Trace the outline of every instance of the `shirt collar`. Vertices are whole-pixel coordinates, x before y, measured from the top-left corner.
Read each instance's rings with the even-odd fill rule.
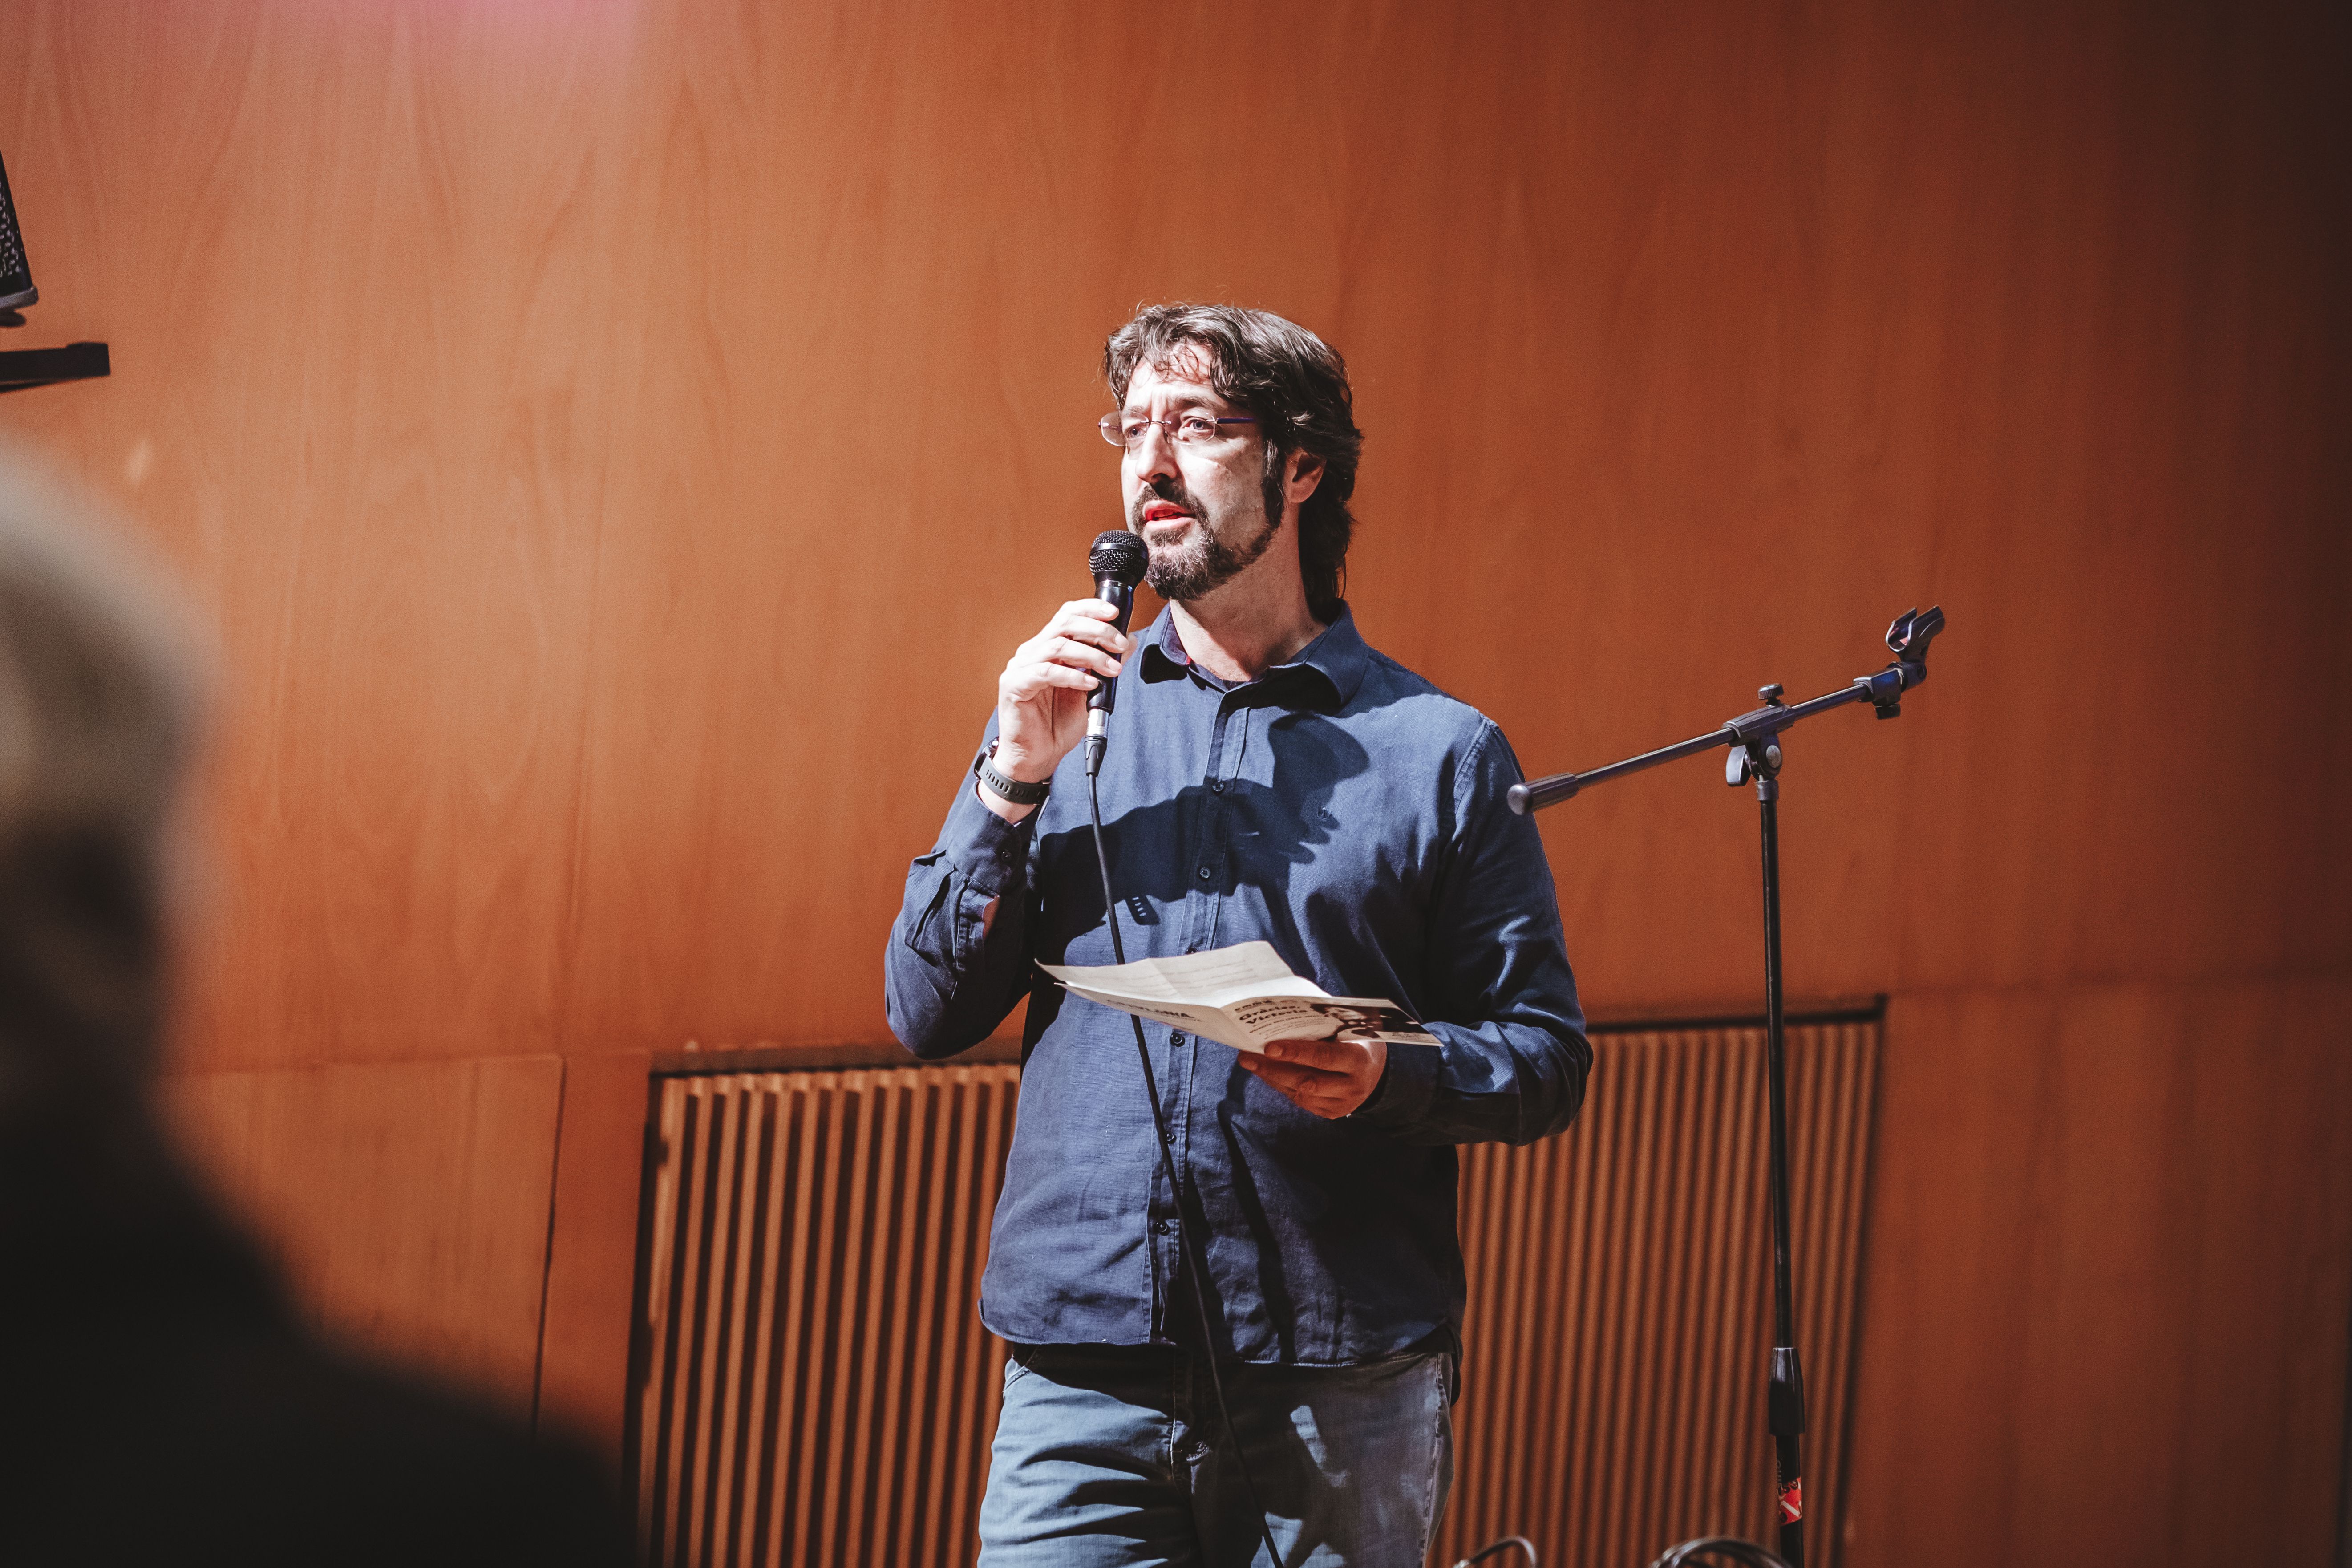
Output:
[[[1289,660],[1267,669],[1261,681],[1306,679],[1328,691],[1337,707],[1350,701],[1362,683],[1370,653],[1354,626],[1351,608],[1343,603],[1339,616]],[[1213,679],[1205,670],[1196,670],[1183,648],[1170,609],[1164,606],[1143,638],[1143,679],[1168,679],[1180,675],[1195,675],[1203,679]]]

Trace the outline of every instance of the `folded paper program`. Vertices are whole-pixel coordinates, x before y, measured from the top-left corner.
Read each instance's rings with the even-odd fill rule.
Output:
[[[1313,982],[1294,973],[1269,942],[1255,942],[1200,953],[1108,966],[1038,965],[1072,994],[1115,1009],[1170,1026],[1243,1051],[1258,1053],[1274,1039],[1345,1037],[1435,1047],[1441,1043],[1407,1011],[1387,999],[1332,996]]]

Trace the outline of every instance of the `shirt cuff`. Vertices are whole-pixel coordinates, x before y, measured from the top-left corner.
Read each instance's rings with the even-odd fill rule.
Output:
[[[1390,1045],[1382,1078],[1369,1100],[1348,1118],[1381,1130],[1402,1129],[1422,1121],[1432,1101],[1442,1065],[1440,1049],[1423,1046]]]
[[[1007,823],[978,799],[976,784],[968,777],[961,799],[950,816],[941,846],[951,867],[976,890],[992,899],[1024,880],[1031,827],[1043,807],[1027,814],[1019,823]]]

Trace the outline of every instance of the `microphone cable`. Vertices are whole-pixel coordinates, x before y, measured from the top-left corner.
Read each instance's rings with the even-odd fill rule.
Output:
[[[1284,1558],[1276,1543],[1222,1385],[1217,1337],[1204,1293],[1205,1259],[1187,1221],[1184,1192],[1172,1152],[1172,1139],[1159,1096],[1156,1079],[1139,1018],[1129,1014],[1158,1141],[1163,1173],[1171,1184],[1180,1247],[1202,1336],[1202,1346],[1219,1416],[1258,1523],[1271,1568],[1281,1568]],[[1103,747],[1089,743],[1086,769],[1093,833],[1115,963],[1126,963],[1100,814],[1097,772]]]

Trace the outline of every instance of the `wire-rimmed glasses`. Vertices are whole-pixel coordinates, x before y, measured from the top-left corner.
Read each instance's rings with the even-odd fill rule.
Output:
[[[1138,414],[1113,413],[1104,416],[1097,425],[1105,441],[1129,451],[1141,445],[1150,426],[1162,426],[1171,441],[1181,444],[1195,444],[1221,438],[1225,426],[1257,423],[1252,416],[1216,416],[1201,410],[1189,410],[1159,420]]]

